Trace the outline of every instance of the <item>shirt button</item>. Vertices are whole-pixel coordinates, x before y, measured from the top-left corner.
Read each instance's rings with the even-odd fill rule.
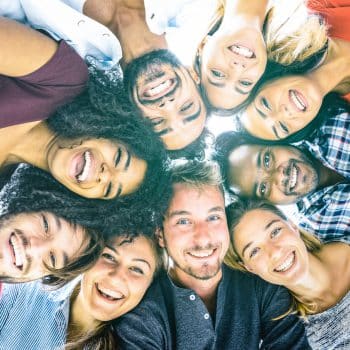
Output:
[[[194,301],[196,298],[194,294],[191,294],[189,298],[190,298],[191,301]]]
[[[209,315],[207,312],[205,315],[204,313],[204,319],[208,320],[210,316]]]

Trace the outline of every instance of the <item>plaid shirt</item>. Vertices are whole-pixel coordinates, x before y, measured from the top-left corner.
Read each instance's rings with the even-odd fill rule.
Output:
[[[346,113],[342,113],[328,118],[322,126],[311,135],[307,140],[302,142],[300,146],[305,148],[317,159],[324,165],[340,174],[346,178],[344,182],[317,190],[300,199],[297,204],[300,212],[299,225],[308,231],[315,234],[324,242],[335,241],[342,241],[350,244],[350,135],[350,114]]]

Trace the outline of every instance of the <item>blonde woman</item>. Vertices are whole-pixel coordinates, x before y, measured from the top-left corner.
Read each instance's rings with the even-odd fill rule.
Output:
[[[82,276],[81,280],[75,280],[63,288],[53,291],[45,290],[41,284],[35,283],[16,285],[5,285],[0,303],[0,342],[3,348],[10,349],[22,349],[26,348],[35,349],[115,349],[117,345],[112,334],[110,321],[128,312],[138,304],[152,281],[155,273],[160,267],[160,260],[156,245],[151,238],[141,235],[136,237],[124,236],[110,239],[95,265]],[[13,336],[13,329],[17,329],[16,337]]]
[[[321,349],[332,349],[338,346],[349,345],[350,339],[348,330],[350,319],[348,310],[350,303],[350,248],[348,242],[334,242],[322,245],[317,238],[310,234],[300,231],[297,226],[290,222],[280,210],[267,202],[248,200],[238,200],[230,205],[227,209],[227,217],[231,240],[231,245],[225,261],[229,266],[256,274],[268,282],[284,286],[289,289],[294,298],[290,311],[296,311],[302,316],[308,316],[307,330],[310,344],[312,348]],[[341,323],[333,324],[337,318],[341,319]]]
[[[327,46],[319,53],[323,55],[321,61],[315,60],[313,66],[289,64],[268,69],[251,95],[250,104],[240,117],[241,124],[248,133],[257,138],[274,141],[282,139],[289,142],[296,142],[304,138],[322,123],[327,116],[336,113],[335,105],[342,105],[341,96],[348,102],[350,101],[350,37],[349,33],[350,7],[350,1],[341,1],[314,0],[309,1],[308,5],[314,14],[318,14],[321,19],[323,15],[329,28]]]
[[[303,1],[294,2],[292,7],[285,2],[272,9],[267,0],[255,0],[251,1],[235,0],[217,0],[217,8],[207,32],[203,37],[198,47],[194,65],[201,78],[202,91],[208,103],[215,109],[233,111],[242,105],[264,72],[268,59],[283,64],[290,64],[297,61],[303,61],[323,47],[326,41],[325,27],[319,23],[317,19],[308,17]]]

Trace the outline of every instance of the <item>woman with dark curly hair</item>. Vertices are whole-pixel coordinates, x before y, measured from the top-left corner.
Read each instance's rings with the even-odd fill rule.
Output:
[[[332,107],[341,95],[348,103],[350,99],[350,37],[346,26],[350,19],[349,11],[350,5],[327,1],[314,0],[308,2],[308,6],[315,12],[321,15],[326,15],[326,22],[329,27],[328,42],[319,52],[315,54],[313,64],[302,64],[274,65],[268,66],[262,78],[256,86],[251,95],[248,107],[240,116],[240,120],[245,130],[255,137],[273,141],[282,139],[289,142],[298,141],[311,130],[320,125],[323,119],[327,117],[328,109]],[[291,137],[300,130],[304,132],[298,137]],[[307,131],[303,129],[309,127]]]
[[[89,268],[97,259],[103,247],[102,235],[96,229],[98,225],[89,225],[87,218],[92,222],[98,214],[98,209],[85,213],[85,217],[81,216],[82,206],[86,200],[73,194],[55,181],[55,185],[51,176],[40,170],[27,165],[21,165],[15,170],[10,179],[0,192],[0,245],[1,249],[0,270],[0,282],[24,282],[41,278],[45,284],[61,285],[69,281]],[[75,200],[73,207],[71,199]]]
[[[104,199],[115,199],[130,195],[138,190],[150,193],[157,192],[158,184],[163,182],[166,153],[161,141],[153,132],[151,127],[147,121],[135,116],[131,108],[127,111],[126,103],[119,99],[121,106],[109,104],[111,108],[105,105],[103,111],[94,106],[90,93],[87,91],[70,104],[63,107],[49,121],[38,124],[19,139],[15,137],[0,144],[2,148],[2,155],[0,159],[0,164],[5,165],[21,162],[27,162],[49,172],[66,187],[84,197]]]

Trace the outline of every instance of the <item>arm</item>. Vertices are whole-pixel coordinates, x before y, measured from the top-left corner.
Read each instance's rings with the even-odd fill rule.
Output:
[[[53,40],[43,34],[16,22],[5,18],[0,18],[0,40],[1,44],[0,59],[0,74],[15,77],[29,74],[41,67],[51,59],[57,49],[57,43]]]
[[[287,290],[283,287],[262,283],[266,285],[257,293],[261,295],[262,311],[261,309],[262,327],[262,340],[261,349],[278,349],[283,350],[285,349],[292,350],[311,349],[307,339],[304,326],[301,320],[295,315],[289,315],[277,320],[273,319],[282,315],[289,309],[291,299]]]

